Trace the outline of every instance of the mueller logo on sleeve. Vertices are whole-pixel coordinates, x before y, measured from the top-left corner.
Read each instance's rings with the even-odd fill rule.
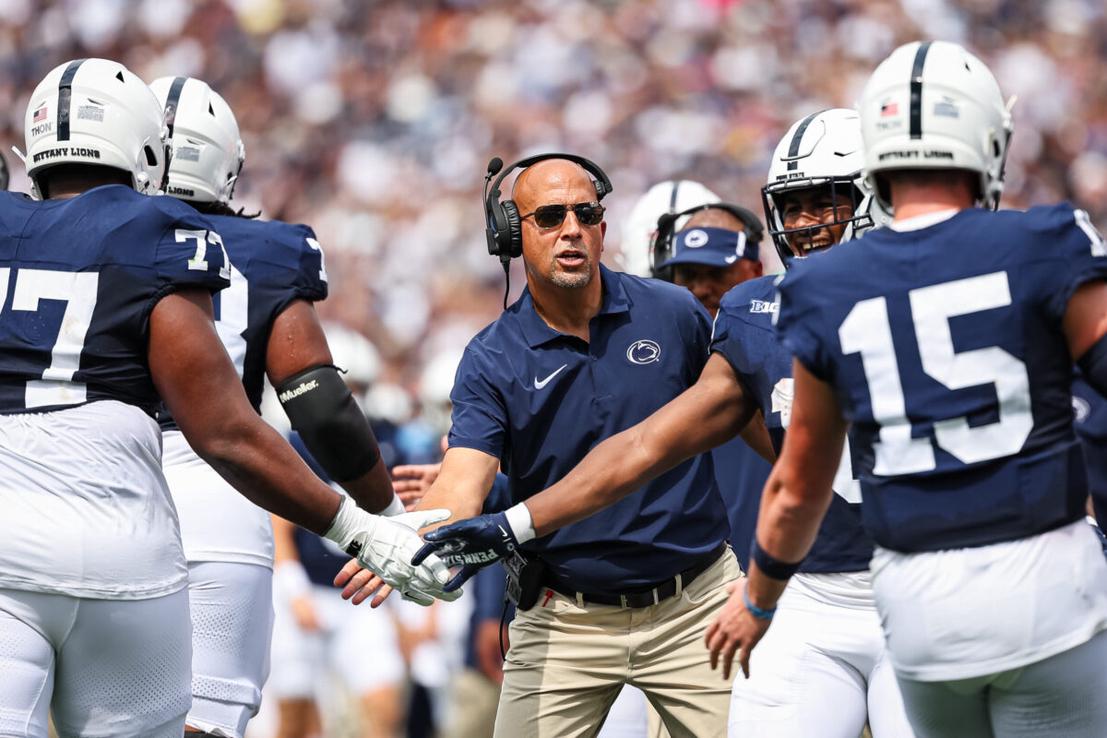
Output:
[[[627,359],[633,364],[644,365],[659,362],[661,354],[661,347],[654,341],[646,339],[642,339],[634,342],[628,348],[626,354]]]
[[[296,387],[280,393],[278,397],[281,403],[285,403],[315,389],[319,386],[317,380],[313,380],[309,382],[302,382]]]

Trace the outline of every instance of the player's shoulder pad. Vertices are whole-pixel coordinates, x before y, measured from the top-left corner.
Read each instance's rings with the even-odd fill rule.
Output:
[[[1102,236],[1092,222],[1088,213],[1066,202],[1053,205],[1032,207],[1024,212],[1016,212],[1021,227],[1029,232],[1033,237],[1032,247],[1036,249],[1047,249],[1054,256],[1081,260],[1107,256],[1107,247]]]
[[[245,219],[237,216],[221,216],[220,223],[231,221],[226,238],[233,261],[261,265],[278,280],[296,288],[302,296],[313,301],[325,299],[327,295],[327,279],[324,254],[313,230],[308,225],[287,223],[282,221]],[[239,242],[235,243],[237,234]]]
[[[173,197],[160,195],[148,196],[130,190],[135,195],[137,207],[162,223],[167,228],[171,226],[195,230],[206,230],[219,232],[209,217],[202,214],[186,203]],[[120,188],[126,191],[130,188]]]
[[[777,312],[779,305],[776,285],[779,275],[765,275],[741,283],[730,289],[720,301],[720,312],[741,321],[771,327],[772,316]]]

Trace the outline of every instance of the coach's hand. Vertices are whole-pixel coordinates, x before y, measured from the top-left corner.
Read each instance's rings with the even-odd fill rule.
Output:
[[[723,679],[730,679],[733,659],[737,652],[740,666],[745,677],[749,678],[749,661],[752,650],[764,635],[772,620],[756,617],[745,607],[743,596],[747,582],[745,578],[727,585],[730,596],[716,618],[706,631],[705,641],[710,653],[710,665],[714,670],[722,659]]]
[[[439,528],[425,535],[426,544],[418,551],[412,561],[412,565],[418,565],[431,555],[436,555],[448,566],[460,566],[461,570],[443,587],[444,591],[449,592],[457,589],[480,569],[501,559],[513,552],[519,544],[518,540],[506,515],[502,513],[483,515]]]

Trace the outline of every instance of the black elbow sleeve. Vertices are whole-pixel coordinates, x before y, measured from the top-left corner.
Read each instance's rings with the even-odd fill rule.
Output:
[[[318,366],[295,375],[275,388],[279,399],[294,429],[299,433],[308,449],[331,478],[337,482],[345,482],[357,478],[372,469],[379,459],[379,447],[367,419],[358,406],[349,389],[334,366]]]
[[[1107,335],[1103,335],[1078,359],[1077,364],[1085,380],[1101,395],[1107,397]]]

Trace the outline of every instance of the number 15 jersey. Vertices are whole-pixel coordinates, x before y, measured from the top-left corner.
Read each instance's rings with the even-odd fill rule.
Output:
[[[917,231],[876,230],[851,243],[796,265],[780,284],[781,301],[777,327],[782,339],[808,370],[834,388],[851,430],[863,495],[863,524],[882,547],[906,553],[980,546],[1037,535],[1081,518],[1087,493],[1082,456],[1074,434],[1070,387],[1073,369],[1061,323],[1070,297],[1082,283],[1107,278],[1107,249],[1084,212],[1061,205],[1022,212],[969,209]]]

